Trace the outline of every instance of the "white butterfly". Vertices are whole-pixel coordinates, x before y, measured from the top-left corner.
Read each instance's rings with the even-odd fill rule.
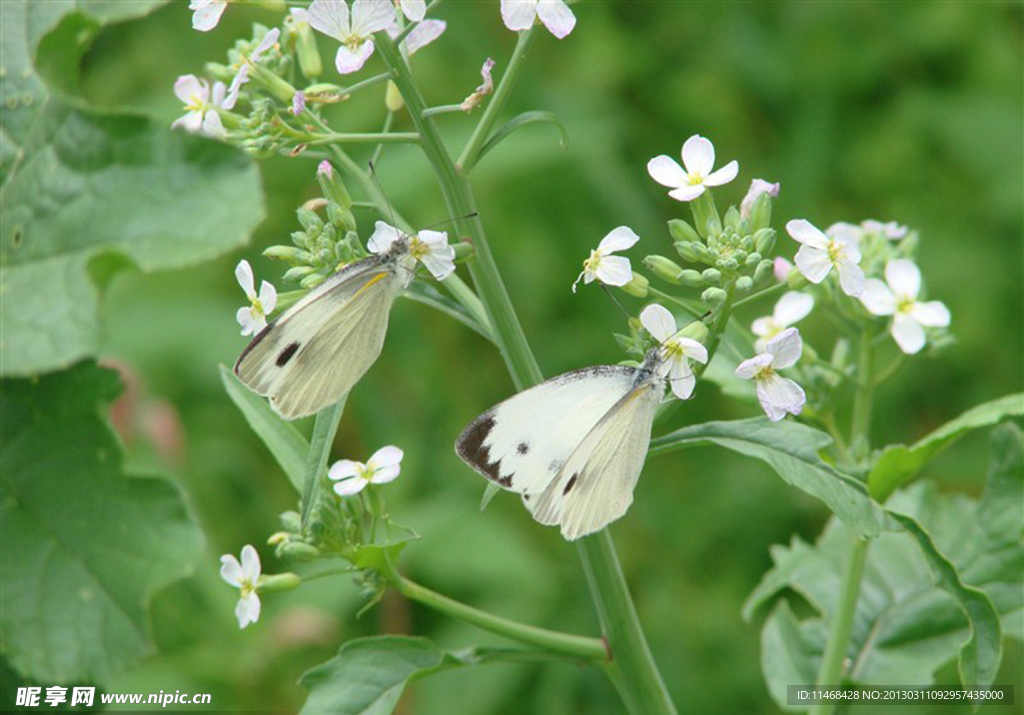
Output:
[[[244,384],[258,394],[269,397],[271,406],[285,419],[294,419],[312,414],[340,400],[370,368],[382,350],[390,310],[396,296],[412,281],[417,260],[423,262],[436,278],[443,281],[454,269],[454,249],[447,245],[447,236],[444,232],[424,231],[410,237],[379,220],[368,247],[376,254],[347,265],[305,296],[257,334],[240,355],[233,370]]]
[[[521,392],[483,413],[467,426],[456,442],[456,452],[470,466],[505,489],[519,493],[536,520],[547,525],[560,524],[563,537],[571,541],[601,529],[624,514],[632,502],[633,492],[647,454],[653,420],[665,388],[664,349],[660,346],[649,351],[641,366],[597,366],[568,372]]]

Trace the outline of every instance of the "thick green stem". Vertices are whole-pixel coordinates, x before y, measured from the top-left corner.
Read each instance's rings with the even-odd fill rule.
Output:
[[[871,353],[871,334],[866,326],[861,334],[857,373],[857,387],[854,400],[850,443],[851,447],[857,447],[857,437],[868,440],[871,415],[872,399],[874,383],[872,378]]]
[[[596,661],[607,660],[608,653],[602,640],[543,629],[509,620],[474,608],[431,590],[404,577],[397,576],[396,586],[399,592],[409,598],[448,615],[484,629],[515,640],[569,656]]]
[[[307,143],[311,145],[326,144],[372,144],[395,143],[415,143],[419,141],[419,135],[414,132],[388,132],[372,133],[345,133],[313,134]]]

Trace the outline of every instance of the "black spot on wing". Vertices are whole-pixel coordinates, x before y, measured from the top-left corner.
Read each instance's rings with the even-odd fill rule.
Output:
[[[574,486],[577,481],[578,474],[573,474],[567,483],[563,491],[563,496],[568,494]]]
[[[288,363],[298,350],[300,346],[298,342],[292,342],[280,352],[276,359],[276,364],[278,367],[282,367]]]
[[[517,445],[517,453],[520,455],[526,455],[529,451],[529,444],[525,442],[522,442]]]
[[[488,447],[484,443],[493,428],[495,423],[492,414],[488,411],[475,420],[465,429],[456,442],[456,452],[463,460],[490,479],[505,487],[511,487],[511,475],[502,477],[500,471],[500,460],[491,461]]]

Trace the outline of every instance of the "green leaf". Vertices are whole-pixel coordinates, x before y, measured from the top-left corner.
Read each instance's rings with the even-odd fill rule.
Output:
[[[527,111],[510,120],[500,128],[482,145],[476,158],[477,163],[487,153],[517,129],[527,124],[539,122],[551,122],[558,128],[560,135],[560,147],[564,149],[568,146],[569,138],[568,132],[561,120],[553,113],[548,111]]]
[[[347,398],[347,394],[336,403],[322,410],[316,414],[309,450],[305,457],[305,465],[301,491],[301,525],[304,530],[307,525],[314,505],[319,496],[317,489],[323,479],[336,432],[343,413]]]
[[[837,471],[818,457],[819,451],[832,443],[831,437],[823,432],[792,421],[773,423],[765,418],[753,418],[744,420],[713,422],[683,428],[652,440],[650,454],[659,454],[686,446],[714,444],[766,462],[786,482],[825,502],[833,512],[865,538],[872,538],[891,526],[882,509],[872,501],[862,483]]]
[[[243,385],[228,367],[221,365],[220,370],[222,382],[229,396],[242,413],[249,425],[269,450],[297,491],[301,493],[303,486],[309,443],[297,429],[274,412],[267,400],[256,394]]]
[[[766,621],[761,634],[761,665],[772,697],[783,710],[798,710],[807,708],[795,708],[787,706],[787,686],[816,683],[816,672],[823,653],[826,636],[820,622],[799,622],[786,601],[782,600],[776,606]]]
[[[1007,417],[1024,415],[1024,393],[1017,393],[978,405],[934,431],[911,446],[899,445],[890,445],[883,450],[869,474],[868,483],[871,494],[880,502],[884,502],[895,490],[909,482],[918,471],[932,458],[968,431],[995,424]]]
[[[244,243],[263,215],[259,177],[251,158],[229,146],[175,132],[142,116],[89,109],[80,102],[53,97],[32,63],[38,51],[52,64],[62,63],[59,53],[82,53],[82,43],[49,43],[44,54],[41,44],[69,13],[94,32],[104,22],[140,13],[155,3],[124,3],[125,9],[98,1],[29,3],[15,0],[0,4],[3,80],[0,91],[5,110],[0,118],[0,178],[0,225],[4,226],[0,241],[0,320],[6,326],[0,348],[0,369],[4,375],[21,376],[61,368],[98,351],[100,338],[99,305],[101,291],[114,271],[133,265],[146,272],[185,266],[208,260]]]
[[[3,448],[0,458],[0,487],[3,588],[0,592],[0,615],[5,655],[20,672],[37,680],[56,683],[103,682],[153,649],[146,607],[153,594],[166,585],[189,574],[201,551],[201,535],[187,512],[178,490],[166,480],[123,474],[120,442],[99,414],[121,389],[115,373],[86,362],[69,370],[34,379],[0,381],[0,419]]]
[[[351,560],[354,565],[363,569],[372,569],[385,574],[390,572],[400,553],[409,542],[420,538],[418,534],[412,529],[388,520],[385,525],[383,538],[374,543],[360,545],[353,550]]]

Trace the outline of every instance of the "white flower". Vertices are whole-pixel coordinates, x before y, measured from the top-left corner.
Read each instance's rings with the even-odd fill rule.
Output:
[[[649,160],[647,167],[650,176],[659,183],[673,189],[668,195],[680,201],[688,202],[702,195],[707,187],[719,186],[730,182],[738,175],[738,162],[733,160],[717,171],[713,171],[715,159],[715,150],[711,141],[699,135],[693,135],[684,143],[681,153],[684,168],[665,154]]]
[[[454,263],[455,253],[454,248],[448,245],[447,233],[429,230],[423,230],[411,236],[406,236],[409,242],[408,256],[412,265],[417,261],[421,262],[437,280],[445,280],[455,269]],[[394,242],[402,238],[403,234],[394,227],[382,221],[376,221],[375,230],[368,242],[368,248],[371,252],[379,254],[388,250]],[[412,266],[410,265],[410,281]]]
[[[419,22],[424,19],[426,11],[426,4],[425,0],[398,0],[397,3],[403,13],[410,22]]]
[[[237,66],[238,70],[229,87],[225,107],[231,109],[237,101],[242,85],[248,82],[248,77],[250,70],[250,66],[260,60],[264,54],[268,51],[277,43],[280,36],[280,29],[274,28],[267,33],[248,57],[243,57]]]
[[[336,69],[341,74],[348,74],[359,70],[374,51],[372,36],[375,32],[386,29],[395,19],[395,7],[390,0],[354,0],[351,9],[345,0],[314,0],[308,10],[308,22],[314,29],[339,41],[341,45],[336,56]]]
[[[245,260],[241,260],[235,270],[236,279],[251,302],[251,306],[239,308],[236,314],[236,319],[242,328],[241,335],[256,334],[267,325],[266,316],[274,310],[277,300],[277,295],[275,287],[265,280],[261,282],[260,291],[257,296],[254,287],[254,278],[250,264]]]
[[[830,229],[832,236],[827,235],[805,220],[798,219],[787,222],[786,228],[791,237],[802,244],[795,257],[796,268],[810,281],[816,284],[821,283],[834,266],[837,270],[842,290],[848,295],[856,297],[863,291],[865,276],[859,265],[861,255],[858,246],[859,236],[845,229],[843,224],[833,225]]]
[[[260,600],[256,592],[256,585],[261,573],[261,567],[258,553],[252,545],[245,545],[241,552],[241,563],[234,555],[226,554],[221,557],[222,566],[220,572],[222,579],[232,586],[239,588],[241,592],[240,598],[235,611],[241,629],[252,623],[258,622],[261,608]]]
[[[793,269],[793,264],[783,257],[776,257],[773,263],[773,272],[777,281],[781,282],[786,281],[790,273]]]
[[[193,11],[192,23],[192,27],[197,30],[205,32],[209,31],[215,28],[228,4],[229,0],[190,0],[189,9]]]
[[[796,363],[801,354],[802,344],[798,329],[788,328],[765,344],[763,352],[743,362],[737,367],[735,374],[744,379],[754,379],[756,383],[756,390],[759,401],[770,421],[779,421],[788,413],[799,414],[806,400],[805,393],[799,385],[790,379],[779,376],[776,371],[791,366]]]
[[[482,84],[477,87],[471,95],[467,96],[460,106],[463,111],[468,112],[475,108],[483,99],[493,91],[494,84],[491,73],[495,63],[493,59],[489,58],[482,65],[481,70]]]
[[[868,219],[862,222],[861,227],[865,233],[877,233],[882,235],[889,240],[898,240],[904,238],[910,229],[906,225],[902,225],[895,221],[883,222]]]
[[[614,229],[603,238],[597,248],[591,251],[590,257],[583,262],[583,269],[572,286],[574,293],[581,278],[586,285],[596,279],[607,285],[616,286],[624,286],[632,280],[631,264],[628,258],[610,255],[616,252],[628,249],[634,245],[639,239],[636,233],[626,226],[621,226]]]
[[[403,43],[410,56],[440,37],[446,31],[446,21],[431,19],[422,21],[411,30]],[[387,32],[392,39],[398,38],[402,31],[397,22],[393,21],[387,28]]]
[[[341,460],[332,465],[328,474],[329,479],[337,482],[332,489],[341,496],[353,495],[361,491],[369,484],[382,484],[390,482],[399,476],[401,462],[404,455],[402,450],[394,446],[385,446],[374,453],[366,464],[349,460]]]
[[[689,364],[690,359],[707,364],[708,354],[705,346],[695,340],[677,335],[677,327],[675,319],[667,309],[657,304],[651,304],[640,313],[640,320],[642,325],[661,345],[662,360],[657,369],[659,375],[668,378],[672,392],[681,399],[687,399],[692,395],[696,381]]]
[[[215,138],[223,139],[227,135],[216,107],[229,108],[226,98],[226,89],[223,83],[217,82],[213,85],[212,92],[208,82],[193,75],[179,76],[174,86],[175,95],[185,104],[185,115],[172,122],[172,128],[181,128],[189,132]]]
[[[868,279],[860,299],[870,313],[880,316],[894,315],[890,333],[905,354],[914,354],[921,350],[926,342],[924,327],[948,327],[952,318],[947,307],[940,301],[921,302],[917,300],[921,285],[921,272],[914,263],[905,259],[896,259],[888,262],[885,268],[886,284],[877,279]]]
[[[759,179],[755,179],[751,183],[747,193],[741,203],[740,210],[741,218],[748,218],[755,202],[762,193],[766,193],[773,198],[777,197],[780,189],[780,183],[772,183]]]
[[[751,327],[753,333],[760,337],[755,343],[755,348],[760,352],[764,351],[766,342],[808,315],[814,307],[814,300],[811,295],[795,291],[790,291],[783,295],[774,307],[772,315],[759,318],[754,321]]]
[[[508,29],[515,31],[528,30],[538,17],[544,25],[556,38],[561,39],[570,34],[576,23],[576,19],[573,13],[563,0],[501,0],[501,12],[504,23]]]

